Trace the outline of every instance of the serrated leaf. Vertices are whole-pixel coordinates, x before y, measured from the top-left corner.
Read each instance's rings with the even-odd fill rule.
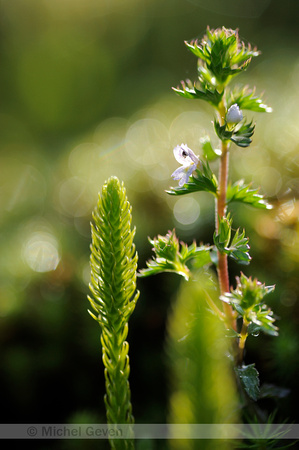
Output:
[[[274,325],[275,319],[273,316],[273,311],[265,304],[259,304],[254,306],[250,314],[247,314],[255,325],[256,325],[255,330],[259,330],[266,334],[273,336],[278,336],[278,327]],[[274,288],[272,285],[270,288]]]
[[[244,43],[240,41],[237,30],[233,30],[222,27],[214,30],[207,29],[207,33],[201,41],[193,40],[185,43],[190,50],[194,54],[207,65],[208,68],[216,78],[219,84],[221,85],[228,82],[230,78],[247,69],[252,57],[258,56],[259,52],[254,48],[252,50],[250,44],[246,47]]]
[[[235,370],[240,379],[241,383],[245,390],[248,395],[252,400],[257,401],[259,396],[259,387],[260,383],[259,378],[259,374],[257,370],[256,369],[254,364],[249,364],[251,365],[234,368],[236,369]]]
[[[229,256],[240,263],[245,264],[249,264],[251,258],[248,252],[250,248],[248,244],[248,238],[245,238],[245,231],[243,231],[240,235],[239,229],[238,229],[235,234],[231,243],[227,251],[230,251]]]
[[[253,134],[254,133],[255,125],[252,125],[252,122],[248,123],[249,124],[242,123],[236,127],[231,138],[231,141],[235,143],[237,145],[244,148],[244,147],[248,147],[252,141],[250,138]]]
[[[229,244],[231,237],[231,228],[232,220],[231,220],[229,215],[226,217],[220,218],[219,223],[218,233],[214,232],[214,236],[213,237],[214,243],[219,251],[222,253],[226,253],[226,250],[229,245]]]
[[[205,50],[206,49],[201,48],[199,44],[198,46],[198,40],[193,40],[189,42],[185,40],[185,44],[193,54],[204,61],[207,61],[209,56]]]
[[[172,87],[173,91],[177,93],[179,95],[185,98],[192,99],[198,99],[199,97],[197,93],[195,91],[190,80],[183,81],[182,79],[181,84],[181,86],[177,86],[177,88]]]
[[[181,86],[177,86],[177,88],[172,88],[177,94],[185,98],[192,99],[198,99],[206,101],[215,106],[219,106],[218,105],[222,98],[224,91],[218,92],[216,88],[212,85],[203,82],[199,79],[198,83],[193,83],[189,80],[181,81]]]
[[[237,145],[241,147],[248,147],[252,141],[250,138],[254,132],[255,125],[252,125],[252,122],[246,124],[242,121],[233,128],[230,128],[226,122],[222,126],[215,118],[214,125],[215,131],[217,135],[222,141],[226,141],[230,140]]]
[[[234,104],[238,104],[239,108],[243,110],[249,110],[257,112],[268,112],[268,113],[272,112],[272,108],[263,103],[263,101],[261,97],[255,95],[255,89],[249,89],[248,86],[242,87],[237,86],[230,92],[227,101],[227,108]]]
[[[205,157],[208,161],[212,161],[221,156],[221,150],[215,149],[212,146],[209,136],[206,136],[200,140],[200,142],[202,146],[203,153]]]
[[[242,232],[238,229],[231,240],[231,229],[232,221],[229,216],[220,219],[219,223],[219,227],[218,234],[214,233],[214,242],[218,250],[222,253],[226,253],[230,257],[236,261],[242,264],[247,264],[250,262],[251,258],[248,252],[249,248],[248,242],[248,238],[245,237],[245,231]]]
[[[166,192],[171,195],[183,195],[199,191],[204,191],[209,192],[215,195],[217,194],[218,184],[217,178],[210,168],[208,162],[202,162],[202,170],[196,169],[190,177],[188,182],[183,185],[185,186],[179,187],[173,187]]]
[[[214,123],[214,128],[216,133],[220,140],[224,141],[229,140],[230,140],[233,135],[233,131],[227,129],[227,124],[225,123],[224,125],[220,125],[220,124],[215,118]]]
[[[192,268],[197,269],[212,264],[211,253],[211,251],[210,251],[212,247],[208,246],[200,246],[202,247],[197,247],[195,251],[192,255]]]
[[[152,260],[147,261],[147,268],[140,270],[139,276],[145,277],[165,272],[172,272],[184,277],[188,281],[190,274],[190,270],[186,263],[192,260],[192,267],[199,268],[212,263],[211,259],[209,255],[211,247],[209,246],[203,246],[197,247],[195,241],[189,246],[182,242],[180,244],[174,230],[168,232],[166,236],[157,235],[159,237],[149,240],[152,245],[155,255]]]
[[[227,188],[227,204],[234,202],[241,202],[245,204],[250,205],[257,208],[264,209],[270,209],[273,207],[267,201],[264,196],[259,194],[259,188],[255,189],[250,189],[252,184],[246,185],[244,184],[244,180],[240,180],[233,184],[229,184]]]

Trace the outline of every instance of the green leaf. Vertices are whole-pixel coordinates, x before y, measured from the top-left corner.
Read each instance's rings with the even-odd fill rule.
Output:
[[[229,256],[236,261],[240,263],[247,264],[249,264],[251,258],[248,252],[250,248],[248,244],[249,239],[245,237],[245,230],[243,230],[241,234],[238,228],[228,249],[225,251],[229,252]]]
[[[255,125],[252,125],[252,122],[251,122],[247,124],[240,122],[242,123],[238,124],[233,133],[231,140],[233,142],[237,145],[241,147],[248,147],[252,141],[250,138],[253,134],[254,133]]]
[[[222,253],[227,253],[226,250],[228,248],[231,237],[231,228],[232,220],[229,215],[226,217],[220,218],[219,225],[218,234],[214,231],[214,243],[219,251]]]
[[[251,184],[247,185],[244,184],[244,180],[240,180],[232,184],[228,184],[227,191],[227,204],[234,202],[241,202],[248,205],[261,209],[272,209],[272,207],[262,195],[258,194],[259,189],[250,189]]]
[[[259,53],[256,49],[252,49],[249,43],[247,48],[244,43],[240,41],[237,30],[233,30],[222,27],[214,30],[207,29],[207,33],[200,42],[197,40],[193,40],[185,43],[192,53],[205,63],[208,69],[216,78],[219,85],[227,84],[232,77],[245,70],[246,70],[252,58],[259,55]]]
[[[218,234],[214,233],[214,242],[218,250],[222,253],[228,254],[229,257],[242,264],[247,264],[250,262],[251,258],[248,252],[249,248],[248,242],[248,238],[245,237],[245,231],[240,233],[239,229],[235,232],[234,236],[231,240],[231,230],[232,220],[228,213],[228,216],[220,219],[219,223],[219,227]]]
[[[241,87],[238,86],[228,93],[227,98],[227,106],[228,108],[234,104],[238,104],[239,108],[243,110],[249,110],[257,112],[268,112],[268,113],[272,112],[272,108],[263,103],[262,97],[255,96],[255,89],[249,89],[249,86]]]
[[[206,101],[214,106],[218,106],[218,105],[222,98],[224,91],[218,92],[216,88],[203,82],[199,79],[198,83],[193,83],[189,80],[181,81],[181,86],[177,86],[177,88],[172,88],[177,94],[185,98],[192,99],[198,99]]]
[[[139,276],[145,277],[165,272],[172,272],[182,276],[187,280],[190,278],[190,270],[186,263],[192,260],[192,266],[197,269],[206,265],[211,264],[210,250],[211,246],[203,246],[197,247],[195,241],[189,246],[182,242],[180,244],[174,230],[168,232],[166,236],[157,235],[159,237],[152,239],[148,239],[153,246],[153,250],[155,254],[154,258],[147,262],[147,268],[140,270]]]
[[[236,277],[237,284],[235,290],[231,289],[231,293],[226,293],[225,296],[230,304],[234,306],[236,304],[240,305],[244,311],[252,311],[255,306],[257,307],[255,313],[259,312],[259,307],[263,300],[266,295],[274,290],[275,286],[266,286],[260,282],[255,278],[248,277],[241,272],[240,277]],[[249,320],[250,322],[253,320]]]
[[[273,311],[265,304],[259,304],[254,306],[252,310],[247,316],[252,321],[255,326],[255,332],[260,331],[266,334],[273,336],[278,336],[278,327],[274,325],[275,319],[273,316]],[[250,328],[250,332],[252,332],[251,330]]]
[[[215,118],[214,123],[214,128],[216,133],[220,140],[225,141],[230,140],[233,135],[233,131],[228,129],[226,123],[223,124],[225,125],[220,125],[220,123]]]
[[[200,142],[202,146],[203,153],[205,157],[208,161],[212,161],[221,156],[221,150],[216,149],[214,150],[211,144],[211,142],[209,136],[204,136],[206,137],[201,138]]]
[[[252,125],[252,122],[245,124],[243,120],[232,128],[227,125],[226,121],[222,126],[215,118],[214,125],[215,131],[217,135],[222,141],[226,141],[230,140],[240,147],[248,147],[252,141],[250,138],[254,132],[255,125]]]
[[[201,246],[196,248],[195,252],[193,253],[191,262],[192,264],[192,268],[197,269],[207,266],[212,264],[211,253],[211,249],[213,248],[207,245],[203,245]]]
[[[249,325],[248,328],[248,333],[256,336],[261,331],[266,334],[273,336],[278,336],[278,329],[274,324],[275,318],[272,311],[264,302],[264,297],[274,291],[275,286],[266,286],[260,282],[256,278],[246,277],[242,272],[240,277],[236,277],[237,283],[236,289],[231,289],[231,292],[228,292],[221,296],[221,300],[230,304]]]
[[[258,371],[255,369],[254,364],[249,364],[251,365],[234,368],[236,369],[235,370],[240,379],[240,381],[243,387],[248,395],[252,400],[257,401],[259,396],[259,386],[260,384]]]
[[[204,191],[209,192],[216,196],[217,195],[218,183],[217,179],[215,175],[210,168],[208,161],[202,163],[202,170],[197,169],[194,171],[192,176],[190,177],[188,182],[182,187],[173,187],[166,192],[171,195],[183,195],[199,191]]]

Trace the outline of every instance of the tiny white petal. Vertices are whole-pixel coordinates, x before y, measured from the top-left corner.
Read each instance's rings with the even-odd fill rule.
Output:
[[[188,182],[189,176],[188,177],[186,172],[184,173],[183,173],[181,178],[179,182],[179,187],[181,187]]]
[[[237,104],[233,104],[228,110],[226,116],[226,121],[231,124],[238,123],[243,119],[243,115],[242,112]]]
[[[174,148],[173,152],[176,159],[181,165],[181,166],[173,172],[171,176],[176,180],[179,180],[179,187],[181,187],[188,182],[189,178],[195,170],[196,170],[197,166],[200,162],[199,158],[196,156],[192,150],[188,148],[186,144],[182,144]]]
[[[174,171],[171,176],[175,179],[173,180],[178,180],[182,177],[185,172],[185,167],[180,167]]]
[[[187,177],[189,178],[196,169],[196,165],[194,164],[192,164],[188,169],[186,173]]]
[[[188,165],[192,163],[192,162],[197,164],[199,163],[199,159],[198,158],[191,149],[190,150],[186,144],[181,144],[181,145],[174,148],[173,152],[176,159],[180,164],[184,165]]]

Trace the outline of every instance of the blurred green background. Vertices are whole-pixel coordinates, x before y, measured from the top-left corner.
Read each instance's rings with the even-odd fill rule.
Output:
[[[199,154],[199,139],[206,134],[213,136],[213,112],[210,105],[177,97],[170,89],[182,79],[196,77],[196,58],[184,47],[183,40],[203,35],[207,27],[239,28],[241,38],[257,46],[263,53],[237,81],[256,87],[258,93],[265,91],[264,100],[275,109],[271,115],[254,113],[257,124],[253,142],[249,149],[232,148],[230,173],[233,180],[242,178],[258,187],[277,205],[272,212],[254,211],[243,206],[234,207],[234,227],[244,226],[250,239],[252,262],[243,272],[257,276],[263,282],[278,286],[268,302],[279,317],[280,337],[249,338],[246,363],[256,362],[262,380],[289,388],[292,394],[278,403],[278,420],[298,421],[298,388],[297,381],[299,354],[298,321],[299,217],[299,30],[298,23],[299,3],[292,0],[162,0],[0,0],[0,202],[1,206],[0,257],[0,340],[1,350],[0,379],[2,395],[1,423],[43,423],[106,422],[103,402],[104,386],[99,327],[88,315],[89,250],[91,213],[102,185],[109,176],[115,175],[124,181],[133,210],[133,222],[137,227],[136,240],[140,269],[152,253],[147,238],[176,227],[180,239],[212,242],[214,206],[210,195],[200,194],[183,198],[172,198],[164,192],[172,183],[170,175],[178,167],[171,149],[183,142]],[[139,423],[164,423],[167,412],[168,384],[164,353],[165,322],[168,310],[180,281],[174,275],[138,280],[141,296],[130,324],[131,389],[134,415]],[[231,265],[231,283],[241,268]],[[55,447],[55,441],[49,441],[44,447]],[[277,406],[271,402],[266,406],[272,409]]]

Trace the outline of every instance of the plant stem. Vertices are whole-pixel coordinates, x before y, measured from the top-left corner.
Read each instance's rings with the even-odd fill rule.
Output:
[[[240,333],[239,344],[238,361],[238,365],[242,365],[244,353],[245,344],[248,334],[248,327],[249,323],[244,319],[243,318],[243,323],[242,328]]]
[[[225,321],[226,317],[226,315],[221,311],[219,309],[214,302],[209,294],[205,289],[204,292],[206,296],[206,300],[211,309],[213,310],[220,319]]]
[[[226,216],[226,201],[228,177],[229,159],[229,142],[225,141],[221,141],[221,154],[219,172],[219,184],[218,195],[216,199],[215,218],[215,224],[216,232],[218,232],[220,219]],[[227,254],[223,253],[218,250],[218,267],[217,269],[219,282],[221,295],[229,291],[229,278],[228,267]],[[223,303],[223,309],[227,319],[227,321],[234,330],[236,330],[236,320],[235,320],[232,308],[229,304]],[[220,125],[224,125],[226,107],[223,102],[221,102],[218,109]]]

